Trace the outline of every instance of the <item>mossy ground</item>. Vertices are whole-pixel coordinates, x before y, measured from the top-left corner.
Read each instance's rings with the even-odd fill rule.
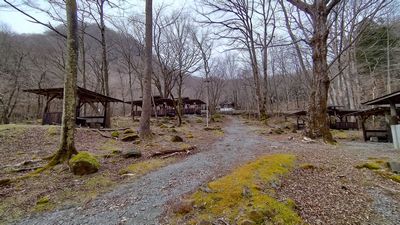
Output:
[[[187,214],[175,214],[174,223],[179,224],[185,223],[190,224],[196,224],[202,220],[212,222],[219,218],[224,218],[231,224],[235,224],[243,220],[249,219],[257,224],[261,224],[269,222],[276,224],[302,224],[301,219],[294,210],[292,201],[280,202],[272,196],[274,191],[270,184],[279,180],[279,177],[289,172],[294,164],[295,159],[294,155],[278,154],[263,157],[256,161],[242,166],[235,170],[230,174],[214,181],[208,184],[209,191],[205,192],[200,189],[188,198],[193,200],[195,209]]]
[[[337,130],[334,129],[330,130],[332,135],[335,140],[350,140],[348,141],[360,140],[362,139],[362,135],[361,131],[351,130]]]
[[[103,151],[111,152],[119,150],[119,148],[116,140],[112,139],[111,139],[109,140],[108,140],[100,146],[100,150],[105,150]]]
[[[363,163],[358,165],[356,165],[356,168],[360,169],[364,168],[375,171],[378,174],[385,178],[390,179],[396,182],[400,183],[400,175],[398,174],[396,174],[390,171],[387,165],[387,162],[388,158],[380,158],[370,157],[368,162]]]

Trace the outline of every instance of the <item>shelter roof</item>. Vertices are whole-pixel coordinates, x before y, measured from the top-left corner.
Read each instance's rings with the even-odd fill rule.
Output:
[[[85,89],[81,87],[77,87],[77,94],[79,98],[82,103],[91,102],[122,102],[124,101],[114,98],[95,92]],[[27,92],[45,96],[49,97],[62,99],[63,98],[64,88],[47,88],[43,89],[27,89],[22,91]]]

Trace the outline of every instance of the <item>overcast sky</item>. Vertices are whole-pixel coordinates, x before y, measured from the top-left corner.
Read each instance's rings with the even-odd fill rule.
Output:
[[[0,25],[4,24],[10,28],[13,32],[22,33],[41,33],[47,30],[46,28],[41,25],[28,22],[29,18],[19,12],[12,9],[0,9]],[[155,7],[163,3],[171,5],[171,8],[180,8],[184,6],[191,7],[194,0],[153,0],[153,6]],[[127,0],[132,4],[134,4],[132,11],[140,12],[144,12],[144,6],[145,0],[134,1],[136,0]],[[50,22],[47,16],[38,12],[34,10],[31,10],[27,12],[32,15],[39,20],[43,22]]]

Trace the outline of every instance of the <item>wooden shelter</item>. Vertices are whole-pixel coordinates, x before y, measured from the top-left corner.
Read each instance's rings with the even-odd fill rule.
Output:
[[[169,98],[163,98],[160,96],[154,96],[152,99],[152,116],[168,116],[172,117],[176,115],[175,106],[178,104],[176,99],[174,100],[173,100]],[[206,104],[202,101],[198,99],[191,99],[187,97],[183,98],[182,97],[183,107],[183,114],[200,114],[202,106]],[[132,113],[136,116],[140,116],[142,111],[137,109],[142,107],[142,100],[135,100],[133,101],[127,101],[126,103],[134,105],[134,110]]]
[[[358,122],[357,119],[352,121],[351,120],[352,114],[358,112],[358,110],[350,109],[346,109],[342,106],[328,106],[328,111],[329,119],[330,125],[329,123],[330,129],[347,130],[358,130],[359,128]]]
[[[78,98],[76,110],[76,124],[83,126],[87,126],[100,128],[100,127],[106,127],[106,123],[107,113],[106,106],[112,102],[124,102],[121,100],[117,99],[100,94],[80,87],[77,87],[77,96]],[[23,91],[26,92],[33,93],[39,95],[46,96],[46,102],[44,111],[43,116],[42,124],[61,124],[62,112],[50,112],[50,106],[51,102],[55,99],[63,99],[64,88],[47,88],[45,89],[28,89]],[[103,109],[103,115],[97,116],[90,116],[82,115],[81,110],[84,105],[87,104],[96,112],[100,112],[98,108],[95,104],[100,103]]]
[[[358,110],[345,109],[341,109],[344,107],[342,106],[328,106],[327,109],[328,114],[329,118],[329,125],[330,129],[336,129],[345,130],[354,129],[358,129],[358,124],[357,120],[355,121],[351,121],[350,118],[352,113],[358,112]],[[296,117],[297,123],[297,129],[302,129],[305,127],[307,112],[308,111],[302,110],[294,112],[293,112],[288,115],[291,116]]]
[[[379,139],[386,139],[391,142],[392,141],[391,130],[390,126],[393,125],[398,124],[398,110],[396,104],[400,104],[400,90],[371,100],[361,104],[365,105],[374,106],[380,106],[365,110],[356,114],[361,118],[361,124],[363,132],[364,140],[368,140],[371,137],[376,137]],[[372,116],[386,116],[386,127],[379,129],[370,130],[372,129],[366,129],[365,123],[367,119]]]
[[[296,117],[297,129],[300,130],[305,128],[305,123],[306,119],[307,111],[303,110],[299,111],[297,111],[289,114],[289,116],[293,116]]]
[[[390,140],[389,133],[390,135],[390,133],[386,127],[377,129],[367,129],[366,122],[371,116],[384,116],[389,114],[390,112],[390,108],[388,107],[378,107],[374,108],[363,110],[353,113],[351,114],[359,117],[363,134],[363,137],[364,141],[368,141],[371,137],[375,137],[379,140],[382,141],[386,141]]]

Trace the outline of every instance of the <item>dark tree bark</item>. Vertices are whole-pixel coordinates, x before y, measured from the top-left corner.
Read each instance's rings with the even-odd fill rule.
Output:
[[[140,121],[139,130],[139,134],[142,139],[147,139],[151,137],[150,121],[151,113],[151,88],[152,66],[152,0],[146,0],[146,7],[145,11],[146,15],[145,42],[145,69],[143,81],[143,94],[142,111]]]
[[[51,166],[64,162],[70,159],[73,155],[77,153],[74,142],[75,126],[76,103],[77,95],[77,81],[78,49],[78,36],[77,13],[77,7],[76,0],[66,0],[67,26],[67,65],[64,83],[63,113],[62,122],[60,142],[59,148],[49,164]]]
[[[312,49],[313,73],[309,103],[309,110],[308,108],[309,119],[306,133],[308,137],[315,138],[322,137],[327,142],[333,142],[333,138],[330,132],[329,128],[327,110],[327,104],[330,81],[328,73],[327,52],[328,52],[327,45],[327,41],[329,33],[328,21],[328,17],[331,11],[341,0],[314,0],[313,5],[299,0],[289,0],[287,1],[299,8],[301,10],[310,15],[312,21],[313,31],[313,35],[311,39],[310,45]]]

